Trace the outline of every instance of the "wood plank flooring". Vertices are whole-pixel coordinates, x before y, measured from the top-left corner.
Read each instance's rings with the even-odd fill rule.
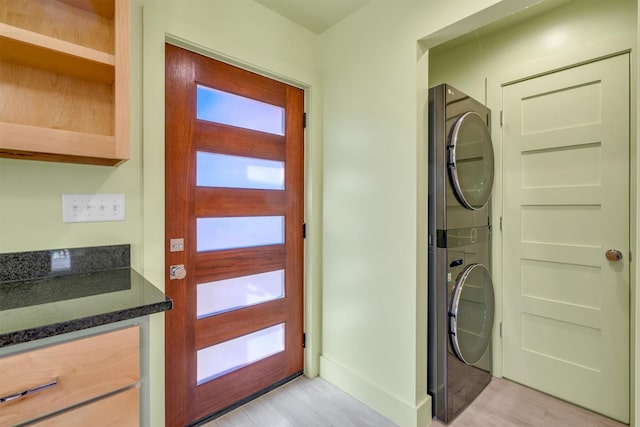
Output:
[[[448,427],[624,427],[625,425],[555,398],[504,379],[493,378],[491,382],[475,400],[451,423]],[[441,427],[445,425],[435,420],[430,427]]]
[[[394,423],[323,379],[318,377],[311,379],[303,377],[298,378],[221,417],[214,420],[202,427],[357,427],[398,427]]]
[[[396,427],[394,423],[323,379],[299,377],[295,380],[207,424],[203,427]],[[464,412],[448,426],[452,427],[621,427],[625,425],[506,380],[494,378],[488,386]],[[445,425],[434,420],[430,427],[441,427]]]

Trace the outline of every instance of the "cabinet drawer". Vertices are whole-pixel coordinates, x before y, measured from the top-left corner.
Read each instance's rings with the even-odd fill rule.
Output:
[[[30,425],[34,427],[60,427],[81,426],[104,427],[139,427],[139,387],[134,387],[121,392],[58,415],[51,417]]]
[[[139,326],[128,328],[76,340],[6,357],[0,359],[0,397],[10,396],[55,381],[55,385],[5,402],[0,404],[0,426],[8,426],[36,418],[103,395],[139,382]]]

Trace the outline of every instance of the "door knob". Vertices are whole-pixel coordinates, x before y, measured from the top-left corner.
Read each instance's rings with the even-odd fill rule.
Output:
[[[179,265],[174,265],[170,266],[170,280],[180,280],[185,278],[187,273],[185,268],[183,264]]]
[[[607,260],[615,262],[620,261],[623,257],[622,253],[619,250],[615,249],[610,249],[605,252],[605,256]]]

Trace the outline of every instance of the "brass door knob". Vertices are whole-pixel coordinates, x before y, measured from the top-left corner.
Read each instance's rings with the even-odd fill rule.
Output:
[[[614,262],[620,261],[623,257],[622,253],[619,250],[615,249],[610,249],[605,252],[605,256],[607,260]]]

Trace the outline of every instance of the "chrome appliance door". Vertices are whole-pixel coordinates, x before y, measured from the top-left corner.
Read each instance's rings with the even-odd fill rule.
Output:
[[[460,360],[470,365],[474,365],[480,361],[490,345],[494,316],[494,295],[493,286],[490,274],[486,267],[481,264],[470,264],[458,277],[453,289],[449,309],[449,334],[453,351]]]
[[[475,210],[482,208],[490,198],[493,183],[494,171],[494,158],[493,147],[489,130],[484,120],[478,113],[471,111],[460,115],[456,120],[452,128],[448,144],[448,169],[454,193],[459,202],[468,209]]]

